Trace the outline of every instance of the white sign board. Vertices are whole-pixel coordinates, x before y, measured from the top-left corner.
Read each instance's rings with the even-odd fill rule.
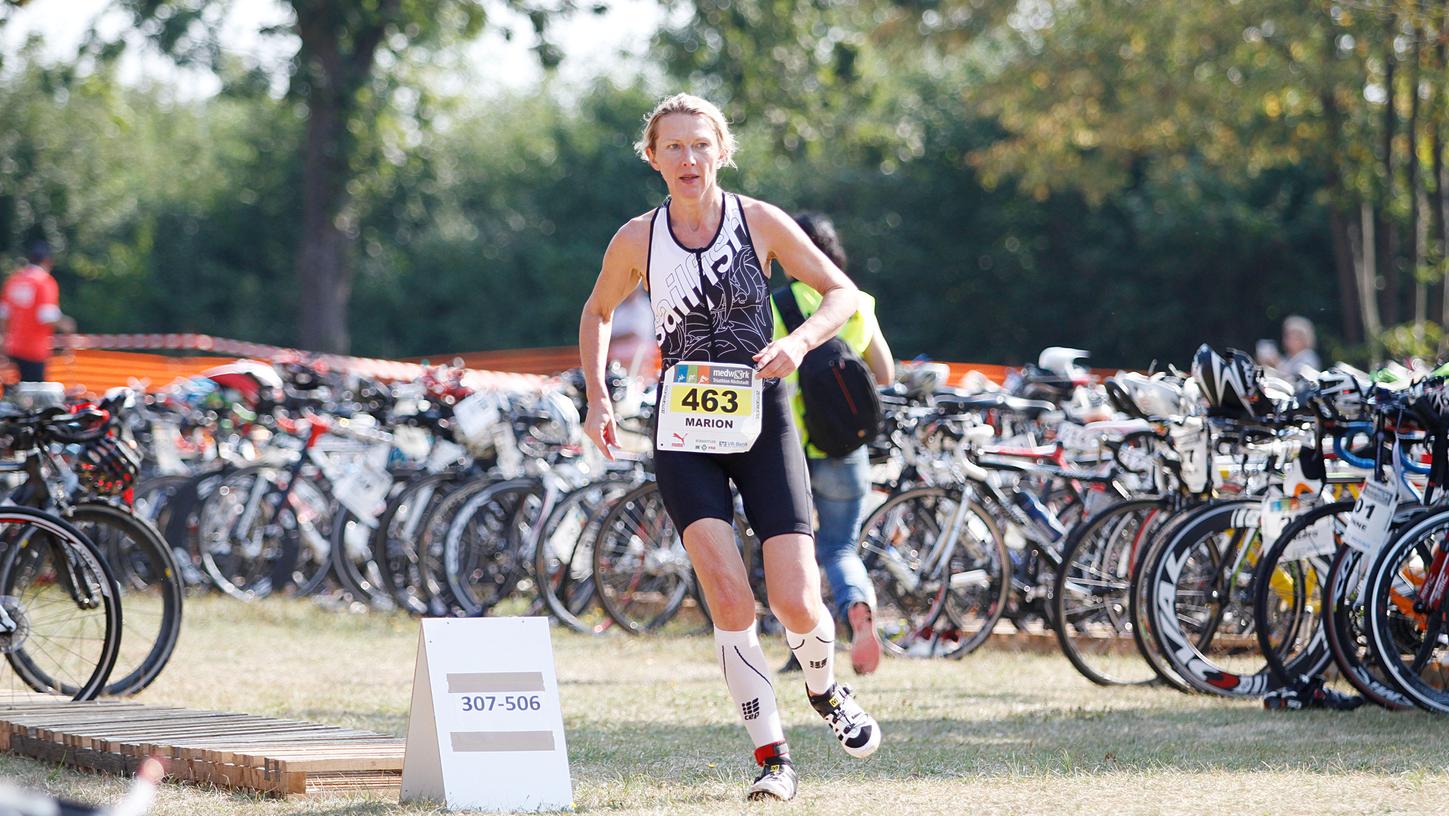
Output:
[[[402,802],[421,800],[444,803],[448,810],[531,811],[569,809],[572,804],[572,790],[547,617],[500,618],[424,619],[421,624],[401,791]]]

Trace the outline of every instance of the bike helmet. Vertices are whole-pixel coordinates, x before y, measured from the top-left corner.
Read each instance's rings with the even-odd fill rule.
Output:
[[[1150,377],[1134,372],[1120,373],[1109,380],[1115,386],[1108,394],[1119,388],[1122,394],[1112,399],[1124,413],[1140,415],[1146,417],[1163,418],[1186,415],[1191,413],[1184,400],[1181,385],[1160,374]],[[1119,404],[1125,400],[1131,404],[1127,405]]]
[[[1205,342],[1195,353],[1191,368],[1192,378],[1198,385],[1202,397],[1216,414],[1256,416],[1255,403],[1260,401],[1258,378],[1258,367],[1246,353],[1230,348],[1226,356],[1221,355]]]
[[[141,465],[141,455],[135,444],[128,440],[109,436],[104,436],[83,445],[74,460],[74,471],[79,482],[91,493],[101,496],[114,496],[122,493],[133,485]]]
[[[1079,385],[1089,383],[1089,375],[1086,369],[1076,364],[1076,360],[1091,356],[1087,350],[1054,346],[1043,349],[1039,356],[1037,367]]]
[[[945,385],[949,375],[949,367],[939,363],[918,363],[903,367],[898,371],[897,380],[904,386],[909,397],[923,400],[935,393],[937,389]]]
[[[202,372],[200,376],[210,380],[218,386],[235,391],[250,404],[254,404],[266,397],[273,395],[267,392],[281,392],[284,386],[283,381],[272,366],[255,360],[243,359],[235,362],[215,367]]]
[[[1320,413],[1326,417],[1347,421],[1353,421],[1362,418],[1364,410],[1365,384],[1353,373],[1337,366],[1319,374],[1314,383],[1313,401],[1320,409]]]

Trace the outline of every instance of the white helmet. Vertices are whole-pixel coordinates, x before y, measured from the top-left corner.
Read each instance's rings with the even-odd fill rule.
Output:
[[[1180,384],[1167,378],[1164,374],[1159,373],[1150,377],[1134,372],[1125,372],[1115,376],[1110,380],[1121,388],[1127,397],[1143,416],[1158,418],[1181,416],[1191,413]]]
[[[1042,350],[1039,356],[1038,367],[1067,379],[1075,380],[1087,378],[1087,370],[1075,364],[1076,360],[1090,356],[1089,351],[1078,349],[1052,346]]]

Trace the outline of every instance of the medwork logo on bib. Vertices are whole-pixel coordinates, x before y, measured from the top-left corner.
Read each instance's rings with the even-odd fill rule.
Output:
[[[735,368],[715,369],[711,376],[710,382],[715,385],[742,387],[751,387],[752,372],[747,369]]]

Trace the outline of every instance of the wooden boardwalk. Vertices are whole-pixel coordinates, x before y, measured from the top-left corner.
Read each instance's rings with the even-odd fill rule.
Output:
[[[168,779],[253,791],[276,796],[293,796],[334,792],[377,791],[396,795],[400,787],[405,741],[383,734],[245,714],[200,711],[122,701],[75,702],[0,699],[0,750],[96,771],[131,775],[145,758],[153,755],[165,761]]]

